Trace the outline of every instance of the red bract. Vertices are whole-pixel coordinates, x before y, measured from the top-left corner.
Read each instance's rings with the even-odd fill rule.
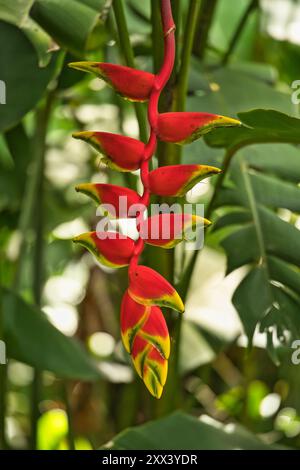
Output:
[[[75,69],[91,72],[95,74],[100,78],[107,82],[111,86],[122,96],[132,101],[138,101],[142,102],[148,100],[154,83],[155,76],[151,73],[134,69],[129,67],[107,63],[90,62],[86,61],[87,62],[78,62],[70,63],[69,66]]]
[[[98,261],[107,266],[113,268],[118,268],[129,265],[131,259],[133,255],[135,243],[131,238],[112,232],[94,232],[96,231],[82,234],[72,239],[74,243],[79,243],[91,252],[95,256]]]
[[[156,306],[145,306],[134,301],[128,293],[128,291],[126,291],[123,298],[121,308],[121,315],[120,319],[122,339],[126,350],[131,354],[134,340],[137,335],[148,341],[150,343],[157,348],[161,355],[167,359],[170,353],[170,343],[167,325],[164,317],[160,308]]]
[[[104,156],[103,161],[113,169],[120,171],[133,171],[139,169],[141,162],[145,146],[142,142],[132,138],[116,134],[104,132],[85,131],[73,133],[73,137],[86,141],[90,144]]]
[[[147,306],[150,305],[156,305],[171,308],[182,313],[184,312],[184,306],[182,300],[177,292],[166,279],[154,270],[146,266],[138,265],[129,272],[130,283],[128,293],[137,302]]]
[[[105,205],[104,210],[112,217],[121,218],[136,217],[132,210],[132,206],[138,206],[140,203],[140,196],[134,191],[128,188],[122,187],[116,185],[108,184],[86,183],[82,183],[75,187],[76,191],[83,193],[95,200],[97,204]]]
[[[186,238],[186,235],[192,230],[194,230],[198,227],[204,227],[210,225],[210,222],[202,217],[190,214],[182,214],[166,213],[164,214],[157,214],[145,220],[138,226],[140,235],[146,243],[164,248],[172,248]]]
[[[209,132],[214,128],[219,127],[226,127],[239,126],[242,124],[238,120],[214,114],[194,112],[171,112],[158,115],[157,130],[157,136],[163,141],[181,144],[189,143],[197,139],[203,135]]]
[[[151,193],[162,196],[170,197],[171,196],[184,196],[192,187],[203,179],[221,172],[220,168],[204,165],[195,165],[177,165],[160,167],[150,172],[149,177],[149,185]]]
[[[131,354],[134,365],[139,375],[152,395],[157,398],[161,397],[167,377],[168,367],[168,361],[159,352],[156,348],[152,346],[145,340],[138,336],[137,336],[133,344],[133,348]]]

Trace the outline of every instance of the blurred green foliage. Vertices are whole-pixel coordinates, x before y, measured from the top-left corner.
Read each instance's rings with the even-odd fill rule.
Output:
[[[206,182],[188,196],[190,201],[204,203],[214,223],[206,238],[203,253],[197,254],[193,278],[186,269],[194,255],[179,249],[175,251],[174,278],[189,285],[186,317],[183,323],[179,362],[180,372],[176,389],[168,390],[159,403],[150,397],[133,371],[120,342],[118,312],[122,294],[126,287],[126,271],[112,272],[97,265],[88,254],[71,246],[70,237],[96,226],[97,219],[93,205],[73,190],[75,184],[89,180],[139,187],[138,175],[125,175],[107,170],[85,145],[71,139],[72,131],[96,129],[139,137],[136,112],[143,114],[144,109],[123,101],[99,80],[68,69],[67,62],[87,59],[126,64],[110,0],[19,0],[12,2],[0,0],[0,79],[6,83],[6,105],[0,105],[0,302],[0,336],[7,344],[8,365],[0,365],[0,447],[52,449],[95,449],[110,441],[111,448],[188,449],[271,448],[300,446],[300,386],[297,366],[291,363],[291,344],[300,334],[299,189],[300,174],[299,131],[299,105],[293,103],[291,83],[299,78],[300,41],[293,40],[292,26],[282,13],[281,24],[271,13],[279,8],[275,0],[268,10],[262,2],[254,2],[225,64],[224,58],[251,0],[218,0],[208,22],[209,29],[203,53],[199,58],[197,38],[202,37],[203,20],[200,9],[188,79],[187,110],[239,116],[244,125],[238,129],[216,130],[204,139],[183,148],[181,162],[217,165],[225,170],[221,178]],[[124,4],[127,24],[137,67],[150,70],[161,58],[152,46],[151,1],[125,0]],[[176,0],[172,6],[179,6],[177,46],[181,52],[189,4],[188,0]],[[165,270],[166,256],[148,247],[143,254],[148,264]],[[178,62],[164,107],[177,85]],[[287,1],[285,8],[292,12],[300,3]],[[168,323],[173,327],[174,318],[166,312]],[[136,427],[116,435],[130,426]],[[177,407],[184,411],[172,413]]]

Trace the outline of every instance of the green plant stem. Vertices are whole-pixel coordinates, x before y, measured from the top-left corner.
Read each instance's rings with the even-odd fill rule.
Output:
[[[196,28],[197,21],[199,13],[200,6],[200,2],[197,0],[190,0],[187,18],[184,33],[182,50],[181,55],[181,63],[177,82],[175,104],[175,111],[183,111],[185,110],[188,87],[189,70],[194,39]]]
[[[197,0],[191,0],[189,3],[189,8],[184,33],[183,43],[181,55],[181,63],[178,76],[175,98],[175,101],[173,109],[176,111],[184,111],[186,106],[186,101],[188,86],[189,70],[196,27],[200,6],[200,2]],[[178,389],[179,398],[180,398],[179,385],[179,371],[180,351],[182,324],[183,318],[181,315],[176,320],[173,329],[174,347],[173,360],[170,365],[171,375],[170,380],[172,389]],[[175,155],[175,159],[179,162],[181,161],[182,146],[174,146]],[[178,403],[174,401],[174,409]],[[182,261],[184,262],[184,257]]]
[[[33,294],[35,305],[41,307],[41,299],[43,280],[43,247],[44,225],[44,173],[46,145],[46,137],[49,119],[52,107],[54,95],[49,93],[45,103],[36,113],[36,129],[34,141],[34,159],[36,163],[36,184],[34,190],[34,204],[35,222],[33,227],[35,231],[35,237],[32,272],[33,278]],[[32,386],[31,405],[31,428],[30,445],[31,449],[37,449],[37,426],[39,415],[39,410],[38,406],[40,398],[42,383],[42,373],[35,369]]]
[[[63,396],[66,408],[66,411],[68,423],[68,436],[69,450],[75,450],[75,438],[73,430],[73,429],[72,408],[70,403],[68,385],[66,381],[64,381],[62,385],[63,387]]]
[[[174,79],[177,75],[179,67],[180,57],[180,44],[181,26],[182,8],[182,4],[181,0],[171,0],[172,9],[174,22],[176,26],[175,35],[175,42],[176,46],[175,53],[175,60],[173,69],[171,77],[173,83]]]
[[[190,0],[189,7],[184,33],[183,44],[181,54],[180,66],[176,83],[175,93],[172,94],[173,98],[172,109],[175,111],[184,111],[185,107],[188,84],[189,69],[193,43],[200,4],[198,0]],[[182,324],[182,316],[178,318],[177,314],[173,315],[170,327],[171,334],[174,340],[174,350],[171,356],[169,367],[169,374],[163,397],[157,407],[157,415],[164,415],[175,409],[180,405],[181,397],[179,379],[179,372],[180,343]],[[159,161],[165,165],[179,164],[181,158],[181,146],[162,144]],[[163,265],[163,274],[170,282],[174,282],[175,255],[174,251],[165,250],[162,257]]]
[[[6,449],[9,447],[8,446],[6,438],[6,432],[5,428],[6,428],[5,422],[6,418],[6,407],[7,403],[6,403],[7,381],[7,366],[1,363],[0,368],[0,449]]]
[[[153,62],[153,68],[155,75],[160,69],[161,65],[163,61],[163,56],[164,46],[162,34],[162,25],[160,11],[160,6],[159,1],[155,0],[151,0],[151,15],[152,31],[151,36],[152,40]]]
[[[43,167],[43,161],[44,155],[42,154],[35,153],[32,164],[32,172],[27,176],[23,200],[21,207],[19,224],[18,229],[22,237],[19,251],[23,256],[19,256],[13,284],[14,291],[19,291],[21,286],[23,269],[26,257],[25,255],[28,242],[29,234],[36,206],[36,201],[39,200],[40,179],[41,167]],[[6,414],[6,402],[7,380],[7,366],[3,366],[1,369],[1,382],[2,386],[1,395],[1,424],[0,424],[3,442],[6,447],[8,446],[5,439],[4,422]],[[33,394],[32,401],[35,401],[39,380],[35,373],[34,376],[32,394]],[[45,109],[46,114],[50,112],[51,100],[47,100]],[[34,296],[36,295],[37,287],[37,280],[34,280],[33,286]]]
[[[0,449],[5,449],[8,447],[6,439],[5,423],[6,415],[5,410],[6,412],[6,402],[7,380],[7,364],[0,364]],[[0,288],[0,340],[5,342],[4,331],[4,323],[2,305],[3,305],[2,298],[2,291]]]
[[[233,35],[231,40],[227,51],[224,55],[221,63],[224,67],[227,64],[237,44],[241,34],[247,21],[250,14],[259,6],[258,4],[258,0],[252,0],[248,6],[245,12],[242,16],[240,21]]]
[[[214,13],[217,5],[217,0],[202,0],[201,6],[195,38],[193,50],[196,55],[201,59],[204,57],[209,31],[213,18]]]
[[[195,35],[197,21],[200,8],[200,2],[197,0],[190,0],[189,5],[186,23],[184,31],[183,44],[181,54],[180,66],[177,78],[172,109],[176,112],[181,111],[185,111],[188,88],[189,69],[191,60],[192,49]],[[168,153],[172,154],[172,162],[180,162],[182,153],[182,146],[176,145],[171,145]]]
[[[125,15],[123,0],[113,0],[113,8],[118,31],[119,39],[119,45],[125,59],[126,65],[130,67],[135,68],[135,63],[133,51],[130,41]],[[137,119],[139,126],[140,138],[143,142],[147,142],[147,128],[144,110],[142,103],[134,103],[134,107]]]
[[[241,147],[240,145],[229,148],[226,152],[223,161],[223,171],[218,176],[214,189],[212,197],[209,204],[206,212],[205,217],[209,219],[212,213],[218,195],[228,171],[232,158]],[[179,284],[178,289],[184,301],[185,301],[187,296],[190,283],[194,270],[199,252],[200,251],[194,251],[185,270],[181,281]]]

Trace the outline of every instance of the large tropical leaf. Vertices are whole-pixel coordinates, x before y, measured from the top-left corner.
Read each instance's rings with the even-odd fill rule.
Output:
[[[15,359],[28,364],[40,370],[46,370],[51,371],[61,377],[83,380],[97,380],[102,376],[92,360],[76,340],[65,336],[50,323],[41,311],[26,302],[12,292],[3,289],[0,291],[1,299],[1,313],[3,314],[4,332],[5,341],[7,345],[7,353],[9,358]]]
[[[28,16],[29,12],[34,0],[13,0],[15,1],[0,0],[0,19],[19,26],[25,21]]]
[[[75,55],[81,56],[88,50],[97,48],[103,39],[101,26],[106,18],[106,12],[108,3],[103,0],[35,0],[34,4],[31,11],[31,16],[58,44],[67,49]],[[97,27],[100,26],[100,31]]]
[[[238,63],[225,68],[204,66],[194,59],[190,74],[189,95],[187,99],[187,110],[192,111],[203,111],[235,117],[238,115],[241,120],[247,119],[246,113],[240,114],[244,109],[263,108],[270,110],[275,110],[274,114],[276,118],[278,112],[292,114],[295,110],[291,102],[290,95],[274,88],[274,80],[276,73],[272,67],[267,68],[262,65],[250,63],[243,64]],[[184,163],[200,163],[219,166],[221,154],[218,148],[234,145],[236,137],[244,133],[248,128],[246,123],[242,128],[219,130],[190,145],[185,146],[183,150]],[[259,126],[266,116],[262,115],[255,126]],[[266,113],[273,113],[273,111],[262,111]]]
[[[223,129],[216,130],[205,137],[206,142],[213,147],[240,148],[249,145],[257,143],[277,142],[282,143],[300,143],[300,120],[296,118],[272,109],[255,109],[250,111],[238,113],[238,116],[244,125],[239,128],[233,128],[227,129],[225,133]]]
[[[0,115],[0,132],[11,128],[19,122],[27,112],[34,108],[43,95],[49,82],[54,74],[56,61],[54,56],[49,65],[41,69],[39,67],[37,55],[34,47],[26,36],[24,32],[14,25],[0,21],[0,43],[6,46],[1,49],[0,61],[1,79],[5,83],[6,91],[6,104],[2,105],[3,111]]]
[[[278,448],[279,447],[266,445],[255,436],[244,428],[233,424],[223,425],[211,419],[207,422],[203,419],[198,419],[181,412],[177,412],[164,418],[143,425],[128,429],[122,432],[108,443],[103,449],[120,450],[136,450],[140,449],[155,450],[182,450],[231,450],[235,449],[252,450],[269,450]]]
[[[239,314],[250,342],[257,326],[267,334],[269,352],[276,361],[274,345],[279,343],[286,344],[299,337],[300,331],[299,309],[300,305],[300,232],[294,225],[280,217],[280,209],[288,209],[293,220],[293,213],[300,213],[300,189],[297,184],[300,180],[300,151],[291,145],[276,145],[276,152],[274,144],[250,146],[256,142],[300,142],[300,121],[296,119],[278,112],[265,110],[257,110],[239,114],[242,121],[251,128],[244,127],[229,138],[216,132],[206,141],[215,146],[227,146],[230,152],[243,147],[233,158],[228,177],[216,200],[219,215],[214,228],[218,233],[228,258],[227,274],[244,265],[249,266],[249,271],[234,293],[233,302]]]

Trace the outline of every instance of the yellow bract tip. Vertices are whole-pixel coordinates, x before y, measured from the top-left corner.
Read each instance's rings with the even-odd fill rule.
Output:
[[[78,139],[87,140],[91,138],[93,136],[94,132],[90,131],[79,131],[81,132],[76,132],[72,133],[72,137]]]
[[[68,64],[68,67],[78,70],[83,71],[96,73],[98,70],[98,64],[97,62],[87,61],[82,61],[80,62],[72,62]]]
[[[217,124],[223,126],[230,126],[228,127],[236,126],[240,126],[242,125],[241,121],[240,121],[236,119],[219,115],[216,121]]]

